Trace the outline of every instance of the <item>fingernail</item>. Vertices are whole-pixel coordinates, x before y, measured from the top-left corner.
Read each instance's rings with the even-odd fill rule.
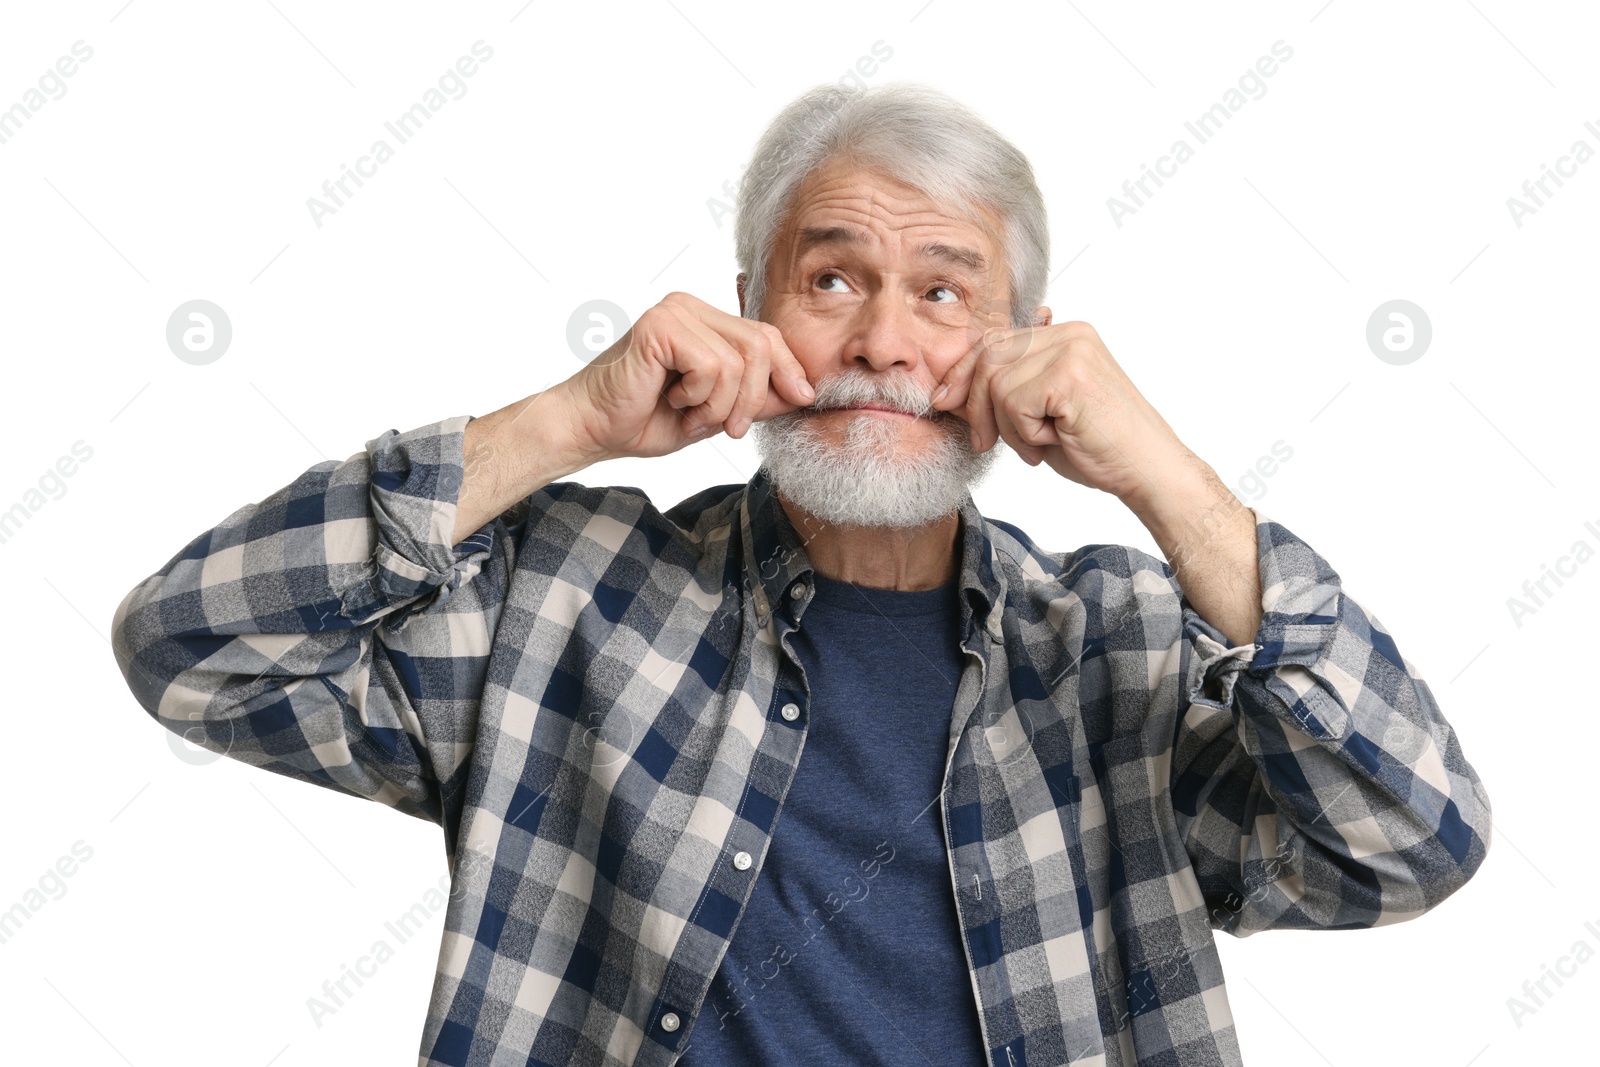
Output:
[[[930,398],[930,404],[935,405],[948,393],[949,387],[947,383],[939,385]]]
[[[802,378],[798,383],[798,389],[801,395],[808,400],[814,399],[816,394],[814,389],[808,381]]]

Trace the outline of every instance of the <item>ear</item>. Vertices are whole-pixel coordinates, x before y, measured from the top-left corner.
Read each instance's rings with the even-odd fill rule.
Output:
[[[736,278],[736,289],[738,297],[741,318],[744,314],[745,306],[746,275],[742,272],[739,272]]]
[[[1051,309],[1046,306],[1040,306],[1036,311],[1034,317],[1033,325],[1037,327],[1050,325],[1052,316]]]

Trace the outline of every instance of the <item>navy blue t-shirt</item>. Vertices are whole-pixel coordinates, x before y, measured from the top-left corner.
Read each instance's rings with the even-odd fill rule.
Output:
[[[682,1063],[687,1067],[917,1065],[987,1064],[955,905],[938,795],[942,785],[954,699],[963,664],[957,581],[924,592],[865,588],[813,574],[816,592],[790,642],[810,685],[809,723],[801,758],[751,897],[694,1026]]]

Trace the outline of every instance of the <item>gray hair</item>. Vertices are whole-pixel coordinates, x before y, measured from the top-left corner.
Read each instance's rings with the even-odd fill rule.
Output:
[[[738,189],[735,237],[737,262],[745,277],[745,318],[758,319],[767,293],[767,273],[776,238],[789,213],[795,192],[813,171],[839,158],[882,171],[947,208],[981,224],[975,205],[995,212],[1003,225],[996,244],[1003,250],[1011,298],[1010,322],[1013,327],[1030,326],[1034,309],[1042,303],[1047,283],[1049,240],[1046,210],[1027,157],[973,111],[942,92],[918,83],[892,82],[861,89],[829,83],[810,89],[780,111],[759,141]]]

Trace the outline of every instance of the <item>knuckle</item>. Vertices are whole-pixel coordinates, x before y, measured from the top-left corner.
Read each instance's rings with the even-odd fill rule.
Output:
[[[1081,359],[1077,361],[1069,361],[1060,371],[1062,381],[1067,389],[1075,393],[1083,390],[1092,384],[1095,376],[1093,370]]]
[[[764,361],[770,358],[775,346],[774,338],[765,330],[758,330],[740,337],[738,347],[746,359],[760,360]]]
[[[645,310],[632,328],[640,334],[648,335],[664,334],[670,336],[675,330],[680,321],[673,306],[664,301]]]
[[[765,370],[772,363],[774,358],[773,349],[770,342],[764,340],[750,348],[745,357],[747,363],[753,365],[756,370]]]

